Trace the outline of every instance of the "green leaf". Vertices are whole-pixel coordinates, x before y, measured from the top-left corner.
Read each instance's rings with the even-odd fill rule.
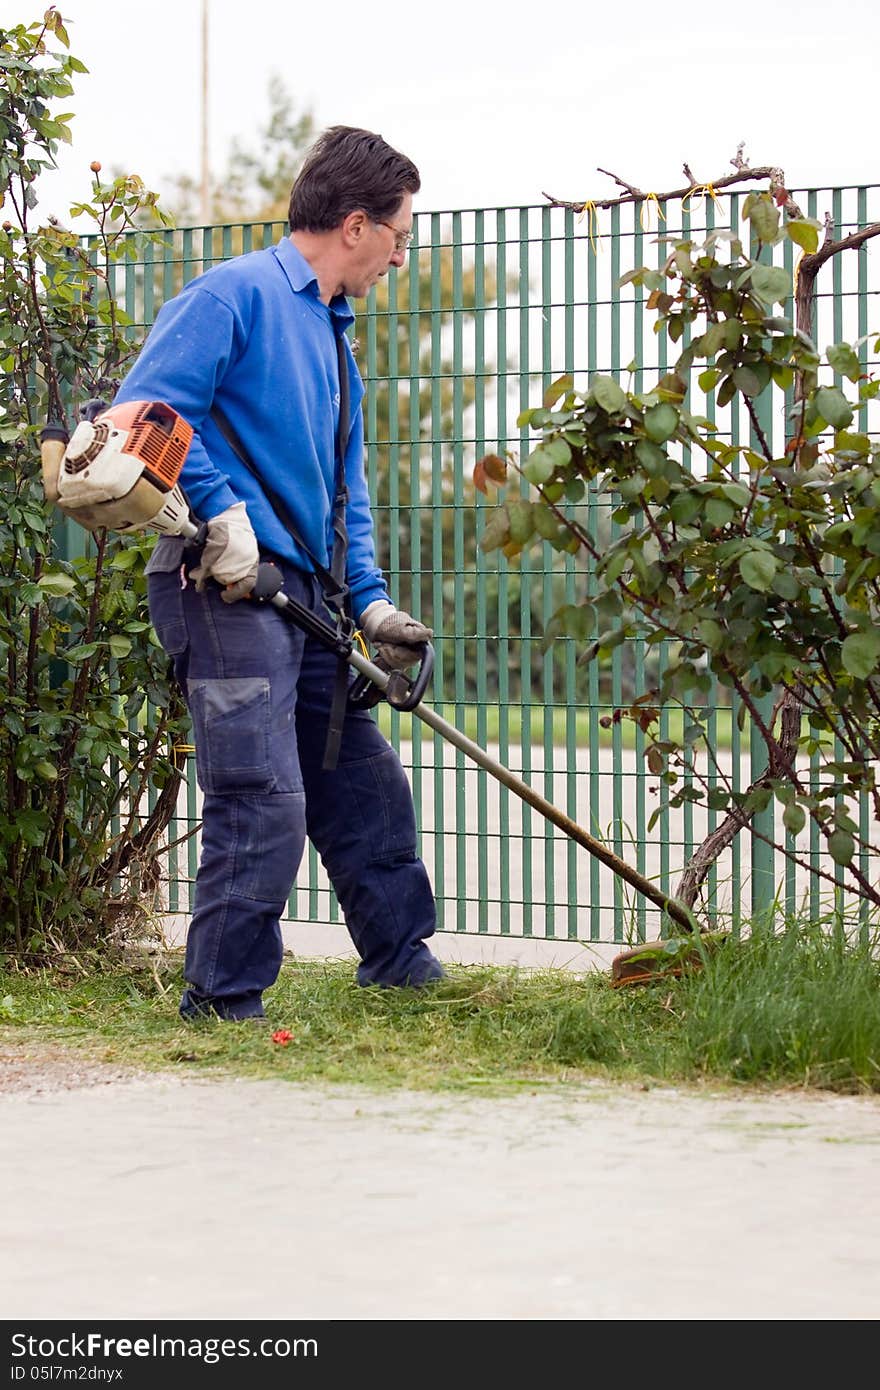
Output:
[[[835,437],[834,446],[835,455],[854,455],[866,458],[870,451],[871,443],[870,437],[866,434],[855,432],[851,433],[844,430],[838,432]]]
[[[573,379],[570,374],[558,378],[548,386],[544,393],[543,402],[544,408],[550,409],[562,397],[573,389]]]
[[[853,409],[840,389],[836,387],[820,386],[816,391],[813,399],[821,417],[831,426],[836,429],[845,429],[851,422],[853,418]]]
[[[45,760],[40,760],[34,764],[34,770],[38,776],[47,781],[52,781],[57,780],[58,772],[55,765]]]
[[[797,600],[801,592],[801,585],[796,576],[789,571],[784,569],[777,572],[772,583],[772,591],[784,599],[790,602]]]
[[[724,631],[719,623],[711,619],[707,619],[700,622],[696,628],[696,633],[700,641],[712,652],[716,652],[721,649],[725,639]]]
[[[723,380],[718,390],[716,401],[719,408],[722,408],[730,403],[736,393],[736,386],[732,376],[726,376]]]
[[[853,836],[847,831],[838,829],[831,834],[828,841],[828,847],[832,858],[836,864],[843,866],[848,865],[853,857],[855,846]]]
[[[565,466],[570,461],[572,452],[569,444],[560,436],[542,444],[543,452],[552,460],[557,468]]]
[[[785,231],[791,240],[809,254],[815,253],[818,249],[819,223],[804,219],[791,219],[785,225]]]
[[[526,543],[534,533],[535,528],[531,501],[524,499],[515,499],[508,502],[507,507],[510,531],[510,538],[521,545]]]
[[[606,413],[615,415],[620,413],[625,409],[628,399],[626,394],[616,381],[612,377],[604,375],[596,375],[591,384],[591,389],[597,403]]]
[[[553,475],[556,470],[556,462],[540,447],[530,454],[522,470],[524,475],[528,481],[536,485],[540,485],[548,481]]]
[[[38,584],[45,594],[52,596],[61,597],[70,593],[76,586],[76,581],[73,577],[60,572],[47,572],[38,579]]]
[[[17,837],[27,844],[33,846],[41,845],[44,841],[50,824],[49,819],[45,812],[32,809],[18,811],[15,817],[14,824]]]
[[[100,643],[91,643],[78,645],[65,652],[65,659],[71,662],[79,662],[88,659],[98,650]]]
[[[699,514],[701,502],[699,497],[691,492],[679,492],[670,505],[670,514],[675,522],[681,525],[687,525]]]
[[[634,446],[635,456],[647,475],[651,477],[666,467],[667,455],[657,444],[648,439],[639,439]]]
[[[486,553],[503,546],[510,537],[509,521],[505,507],[499,507],[492,513],[487,522],[479,543],[479,548]]]
[[[565,605],[555,614],[560,630],[570,637],[578,641],[585,641],[595,627],[595,611],[590,603],[583,605]]]
[[[712,323],[695,345],[702,356],[709,357],[713,356],[725,343],[725,322],[720,322]]]
[[[127,548],[118,552],[113,558],[111,562],[111,569],[118,571],[124,571],[132,568],[137,563],[140,558],[139,551],[133,548]]]
[[[704,515],[707,523],[712,527],[721,528],[727,525],[735,515],[737,510],[726,498],[710,497],[704,506]]]
[[[730,482],[722,485],[720,490],[726,498],[739,508],[745,508],[751,500],[751,493],[743,484],[736,482]]]
[[[601,573],[606,585],[612,586],[626,569],[629,559],[626,550],[616,550],[605,559],[598,561],[597,572]]]
[[[131,653],[132,644],[129,638],[119,634],[114,634],[109,639],[110,654],[118,660],[123,659]]]
[[[659,444],[666,442],[675,434],[679,423],[679,412],[672,404],[664,402],[648,409],[645,413],[644,419],[646,432],[650,439]]]
[[[712,367],[706,369],[698,375],[698,383],[701,389],[707,392],[711,391],[716,384],[721,374],[717,368]]]
[[[779,226],[779,210],[768,195],[764,194],[759,196],[750,209],[748,215],[753,230],[758,238],[765,244],[775,242]]]
[[[775,558],[767,550],[751,550],[742,556],[739,562],[739,570],[743,580],[751,588],[759,592],[766,592],[770,591],[778,566]]]
[[[766,383],[762,383],[759,375],[748,365],[740,365],[734,370],[733,377],[734,385],[745,395],[751,397],[759,394]]]
[[[793,383],[794,379],[794,372],[793,368],[775,363],[771,365],[771,375],[773,380],[778,386],[787,391]]]
[[[783,822],[786,829],[791,835],[798,835],[805,825],[806,817],[804,809],[799,805],[791,801],[785,808],[783,814]]]
[[[683,401],[687,393],[687,382],[676,372],[668,372],[658,381],[655,391],[662,399],[678,404]]]
[[[535,530],[540,537],[551,541],[557,539],[560,531],[560,524],[552,509],[543,502],[535,502],[533,506],[532,516]]]
[[[826,357],[829,364],[833,369],[853,382],[857,381],[862,372],[861,365],[853,348],[847,343],[839,343],[826,348]]]
[[[867,679],[876,671],[880,662],[880,630],[870,629],[850,634],[844,641],[841,648],[841,657],[845,668],[850,675],[859,679]]]
[[[757,264],[752,267],[751,283],[755,293],[764,303],[771,304],[775,301],[784,302],[792,294],[792,281],[790,273],[782,267]]]

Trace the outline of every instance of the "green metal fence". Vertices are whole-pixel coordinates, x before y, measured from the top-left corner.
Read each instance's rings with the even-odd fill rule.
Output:
[[[577,645],[564,637],[545,650],[542,631],[556,606],[588,595],[592,579],[583,560],[544,549],[510,563],[478,548],[491,504],[472,487],[472,465],[486,451],[527,450],[529,433],[515,428],[520,409],[538,403],[544,386],[566,371],[583,385],[591,372],[611,373],[641,389],[667,367],[666,337],[654,335],[641,288],[617,283],[631,267],[665,261],[663,237],[727,226],[739,231],[743,192],[616,208],[586,215],[548,206],[419,213],[408,264],[356,306],[356,349],[366,385],[367,462],[381,556],[395,601],[433,625],[437,660],[430,704],[664,889],[673,893],[680,871],[717,820],[694,804],[673,810],[668,791],[647,769],[643,735],[609,719],[614,709],[650,683],[650,662],[664,659],[636,644],[615,651],[609,668],[579,665]],[[657,913],[578,846],[413,717],[383,709],[379,714],[413,781],[423,852],[435,887],[442,932],[589,943],[614,943],[658,934]],[[275,242],[287,227],[276,223],[171,232],[125,272],[124,301],[137,333],[169,294],[219,260]],[[706,907],[739,920],[778,900],[791,912],[803,906],[803,884],[793,866],[759,837],[774,833],[771,809],[721,857],[709,878]],[[880,248],[870,241],[861,252],[837,256],[819,277],[816,305],[817,343],[859,339],[864,370],[870,370],[868,331],[880,331]],[[709,696],[709,730],[740,789],[763,771],[762,748],[719,691]],[[880,219],[880,186],[794,191],[807,215],[830,219],[835,238]],[[309,850],[290,901],[291,921],[339,922],[339,907],[313,851]],[[199,837],[192,835],[179,848],[169,885],[168,911],[186,916],[197,862]],[[198,822],[198,794],[192,767],[171,838],[182,836]],[[730,406],[715,417],[721,432],[737,443],[748,439],[749,421]],[[587,525],[612,538],[610,508],[594,496],[586,502]],[[759,422],[771,443],[781,444],[784,420],[767,399]],[[825,907],[814,883],[807,905],[816,917]],[[790,270],[795,249],[787,241],[776,252]],[[814,838],[808,852],[815,863],[822,851]],[[877,426],[864,407],[860,428]]]

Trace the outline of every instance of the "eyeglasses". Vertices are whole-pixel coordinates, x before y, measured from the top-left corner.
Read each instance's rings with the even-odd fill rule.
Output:
[[[413,231],[405,231],[397,228],[392,224],[382,219],[375,219],[376,224],[386,227],[394,232],[394,249],[395,253],[399,253],[407,251],[411,245],[414,235]]]

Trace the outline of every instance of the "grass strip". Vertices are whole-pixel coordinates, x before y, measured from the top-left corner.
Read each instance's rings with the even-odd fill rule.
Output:
[[[729,940],[678,978],[662,978],[624,989],[612,989],[609,974],[480,966],[450,966],[448,978],[422,990],[363,989],[356,986],[352,961],[286,959],[278,981],[265,997],[269,1024],[184,1023],[176,1013],[182,978],[180,955],[91,968],[79,964],[25,971],[7,967],[0,975],[0,1040],[33,1047],[63,1045],[96,1059],[145,1070],[173,1070],[313,1082],[440,1091],[571,1084],[589,1079],[819,1088],[845,1093],[880,1092],[880,971],[875,944],[802,925],[779,934]]]

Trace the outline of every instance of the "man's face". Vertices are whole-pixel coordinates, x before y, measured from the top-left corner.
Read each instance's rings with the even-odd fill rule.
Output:
[[[390,266],[402,267],[406,259],[413,218],[411,193],[406,193],[394,215],[385,222],[373,222],[365,217],[356,245],[352,249],[342,290],[348,296],[361,299],[387,273]]]

